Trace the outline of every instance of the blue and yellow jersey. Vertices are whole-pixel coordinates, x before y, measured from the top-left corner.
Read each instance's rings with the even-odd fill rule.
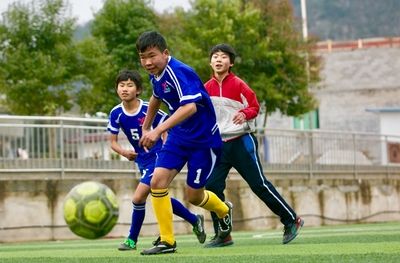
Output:
[[[168,140],[173,139],[179,144],[183,146],[208,148],[221,146],[221,139],[213,106],[209,96],[206,91],[202,82],[195,71],[187,65],[172,57],[169,58],[168,64],[160,76],[149,75],[153,86],[153,96],[163,101],[167,106],[171,115],[181,106],[192,102],[196,103],[197,109],[196,113],[184,121],[168,131]]]

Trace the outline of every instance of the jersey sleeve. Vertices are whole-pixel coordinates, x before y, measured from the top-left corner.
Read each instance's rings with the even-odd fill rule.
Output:
[[[168,118],[168,114],[161,110],[158,110],[157,114],[156,115],[153,123],[154,127],[156,127],[162,123]]]
[[[192,71],[186,68],[181,68],[174,71],[168,71],[173,82],[176,88],[179,95],[180,105],[182,106],[186,104],[198,101],[202,99],[201,86],[204,86],[196,74]]]
[[[107,130],[112,134],[118,134],[120,129],[120,125],[118,119],[119,116],[118,115],[116,111],[111,111],[110,114],[109,121],[107,126]]]
[[[160,99],[160,97],[157,93],[157,91],[156,84],[157,86],[155,79],[153,75],[150,75],[150,82],[152,89],[152,94],[155,98]]]

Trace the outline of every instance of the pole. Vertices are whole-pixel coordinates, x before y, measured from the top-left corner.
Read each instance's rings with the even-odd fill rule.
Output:
[[[307,40],[308,36],[307,19],[306,2],[306,0],[301,0],[301,11],[302,23],[302,27],[303,39],[306,40]]]

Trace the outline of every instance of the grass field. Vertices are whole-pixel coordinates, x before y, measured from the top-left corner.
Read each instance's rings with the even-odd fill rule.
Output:
[[[281,245],[282,232],[277,230],[250,232],[233,232],[235,244],[231,247],[207,249],[197,243],[197,239],[191,235],[177,236],[178,251],[174,254],[150,256],[140,256],[140,250],[150,247],[151,242],[154,238],[147,237],[141,238],[138,250],[121,252],[116,249],[122,239],[80,240],[68,241],[36,242],[0,244],[0,263],[17,262],[31,263],[40,262],[50,263],[55,262],[59,263],[70,262],[83,263],[102,262],[118,263],[149,262],[191,262],[202,263],[211,262],[215,263],[226,262],[234,263],[241,262],[251,263],[260,262],[300,262],[304,263],[313,262],[333,262],[337,263],[348,262],[400,262],[400,221],[390,223],[364,224],[318,227],[304,227],[298,237],[288,245]]]

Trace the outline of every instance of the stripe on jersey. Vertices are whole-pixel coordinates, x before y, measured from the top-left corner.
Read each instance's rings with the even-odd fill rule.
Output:
[[[202,94],[198,93],[194,95],[188,95],[182,96],[180,100],[181,102],[184,101],[188,100],[192,100],[198,97],[201,97],[201,95]]]
[[[218,126],[216,122],[214,126],[213,125],[211,132],[212,130],[212,134],[216,134],[214,133],[218,130]]]
[[[166,71],[172,80],[176,88],[180,99],[183,95],[182,94],[182,90],[179,82],[174,72],[170,66],[168,64],[166,70]]]

